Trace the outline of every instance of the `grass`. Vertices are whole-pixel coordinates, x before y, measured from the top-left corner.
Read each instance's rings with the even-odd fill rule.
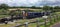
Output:
[[[31,24],[29,24],[28,27],[36,27],[38,25],[35,23]]]
[[[4,25],[0,25],[0,27],[10,27],[15,25],[17,24],[2,24]]]
[[[8,16],[10,15],[0,15],[0,18],[3,18]]]

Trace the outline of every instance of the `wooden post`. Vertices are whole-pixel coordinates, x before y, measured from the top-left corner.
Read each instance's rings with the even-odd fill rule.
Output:
[[[57,17],[57,22],[59,20],[58,17],[58,15],[56,15]]]
[[[56,22],[56,17],[55,19],[56,16],[54,14],[54,22]]]
[[[46,22],[46,21],[48,17],[49,16],[44,15],[46,16],[43,16],[43,17],[45,21],[45,25],[44,23],[45,27],[47,27]]]
[[[28,27],[28,22],[25,22],[25,27]]]
[[[45,27],[47,27],[46,23],[46,19],[44,19],[45,21]]]
[[[11,22],[13,22],[13,17],[14,15],[12,13],[11,18]]]
[[[58,19],[59,21],[59,16],[60,16],[58,13]]]
[[[37,20],[36,19],[37,27],[40,27],[39,21]]]
[[[52,18],[51,20],[52,16],[50,16],[50,26],[52,23]]]

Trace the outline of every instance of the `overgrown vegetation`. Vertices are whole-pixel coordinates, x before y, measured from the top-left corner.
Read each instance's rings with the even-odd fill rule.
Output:
[[[12,8],[27,8],[38,9],[42,9],[46,11],[48,10],[55,11],[59,11],[60,10],[60,6],[53,6],[55,7],[46,5],[42,7],[39,7],[33,6],[29,7],[19,6],[11,6],[13,7],[9,6],[7,5],[9,4],[0,4],[0,9],[2,9],[6,10]]]

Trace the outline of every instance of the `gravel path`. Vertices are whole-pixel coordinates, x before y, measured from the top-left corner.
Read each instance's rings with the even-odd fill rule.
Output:
[[[60,27],[60,23],[58,23],[52,26],[53,27]]]

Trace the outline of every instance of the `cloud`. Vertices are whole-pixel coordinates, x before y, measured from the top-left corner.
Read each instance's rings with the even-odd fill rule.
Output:
[[[56,6],[56,5],[60,6],[60,0],[43,0],[42,2],[38,2],[34,5],[37,6],[41,6],[45,5]]]
[[[25,5],[23,6],[29,5],[30,5],[30,6],[35,4],[37,2],[42,0],[0,0],[0,3],[5,3],[11,6],[11,5],[14,6],[15,5],[16,6],[20,6]]]
[[[45,4],[50,5],[60,5],[60,0],[0,0],[0,4],[5,3],[9,5],[10,6],[32,6],[33,5],[38,6],[47,5]]]

